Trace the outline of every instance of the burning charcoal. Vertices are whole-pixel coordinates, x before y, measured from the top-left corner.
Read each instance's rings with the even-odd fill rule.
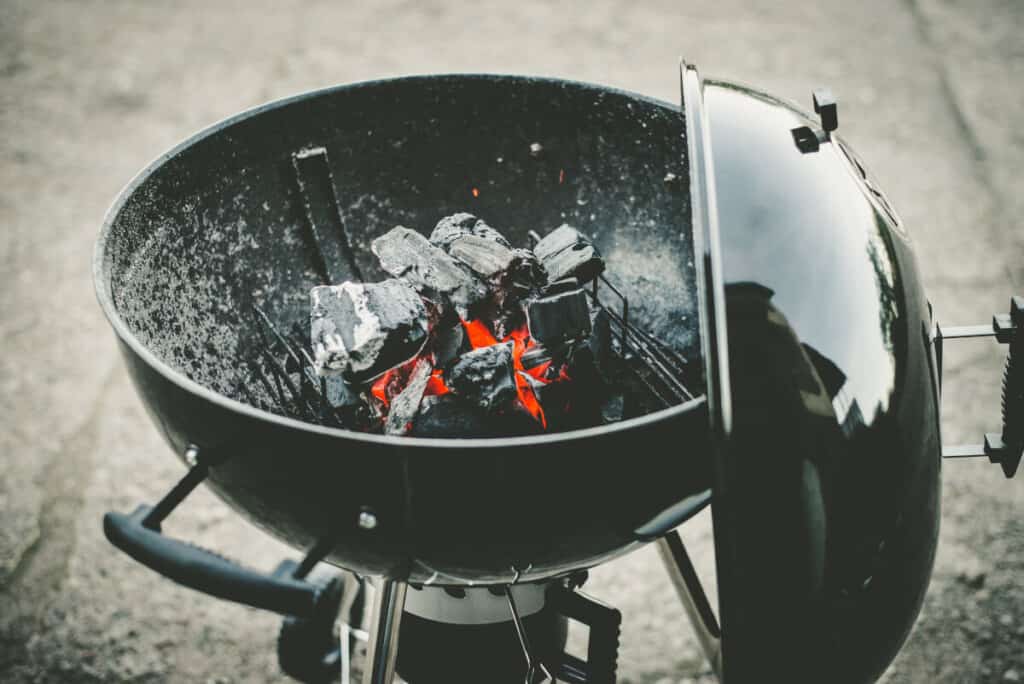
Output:
[[[581,338],[590,333],[591,329],[590,312],[586,294],[582,288],[567,289],[562,283],[558,283],[550,295],[546,290],[538,298],[530,300],[527,305],[527,317],[531,337],[546,347],[555,347],[567,341]]]
[[[563,224],[543,238],[534,248],[534,252],[540,260],[547,272],[549,280],[553,282],[569,277],[575,277],[582,283],[588,282],[601,274],[605,267],[603,259],[588,237],[567,224]]]
[[[537,344],[524,352],[520,358],[520,363],[525,370],[530,370],[543,364],[553,360],[553,354],[547,348],[539,344]]]
[[[530,250],[506,248],[494,240],[468,234],[457,238],[449,244],[449,254],[464,264],[476,275],[490,287],[492,302],[499,310],[512,305],[518,309],[518,301],[525,295],[535,291],[547,283],[547,274],[537,257]]]
[[[532,251],[525,249],[515,249],[514,253],[516,258],[510,271],[507,286],[517,297],[524,293],[535,291],[548,283],[548,275],[540,260]]]
[[[420,358],[413,369],[406,385],[392,400],[390,404],[384,428],[385,433],[391,435],[402,435],[407,433],[411,428],[418,412],[422,398],[433,369],[430,361],[425,358]]]
[[[457,320],[454,324],[435,328],[433,349],[435,364],[439,367],[447,366],[452,361],[456,359],[463,350],[463,346],[465,339],[465,333],[462,325]]]
[[[458,213],[441,219],[436,225],[429,239],[432,244],[449,252],[451,244],[458,238],[470,235],[491,241],[507,249],[511,249],[511,245],[501,233],[472,214],[464,213]]]
[[[503,343],[475,349],[462,355],[446,374],[447,384],[451,391],[487,410],[492,410],[511,400],[517,396],[512,354],[513,348],[512,343]]]
[[[377,283],[345,283],[333,286],[319,286],[311,289],[311,340],[314,352],[314,365],[319,375],[341,375],[352,382],[366,380],[411,357],[423,346],[427,336],[427,312],[421,299],[411,287],[402,281],[392,279]]]
[[[520,306],[509,306],[494,314],[491,324],[495,334],[498,339],[505,339],[516,330],[522,327],[524,320],[523,310]]]
[[[325,399],[330,406],[336,408],[353,406],[362,403],[362,399],[359,393],[342,378],[335,376],[325,378],[325,384],[326,388]]]
[[[414,285],[416,289],[428,297],[443,296],[463,313],[471,306],[485,299],[488,294],[487,288],[472,275],[470,271],[442,250],[432,244],[418,232],[399,226],[375,239],[370,248],[378,258],[383,269],[393,276],[404,278]]]
[[[541,430],[539,424],[531,418],[517,411],[511,411],[503,413],[490,413],[451,394],[425,396],[420,405],[418,414],[408,434],[412,436],[442,438],[446,437],[471,438],[481,438],[533,434]]]

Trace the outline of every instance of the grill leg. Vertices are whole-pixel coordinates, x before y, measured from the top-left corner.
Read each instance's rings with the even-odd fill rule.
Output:
[[[385,580],[381,579],[375,586],[366,661],[363,679],[363,684],[392,684],[395,674],[397,659],[400,621],[404,608],[407,586],[406,582]]]
[[[687,614],[713,672],[721,681],[721,631],[691,560],[678,533],[674,531],[658,540],[658,548],[673,585]]]

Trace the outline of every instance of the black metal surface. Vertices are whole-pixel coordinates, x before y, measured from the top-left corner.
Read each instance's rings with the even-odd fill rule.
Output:
[[[578,591],[573,591],[561,586],[549,588],[548,599],[550,609],[562,616],[587,627],[588,640],[586,658],[582,659],[564,653],[555,674],[558,679],[593,684],[615,684],[617,677],[620,630],[622,617],[620,611]]]
[[[713,504],[717,551],[725,678],[730,683],[770,681],[859,682],[872,680],[889,664],[915,619],[929,579],[938,531],[940,455],[937,388],[929,336],[931,320],[908,241],[891,208],[837,135],[816,154],[801,154],[789,131],[816,123],[783,102],[757,91],[721,82],[706,82],[703,90],[712,147],[727,303],[732,424],[719,464]]]
[[[342,606],[346,586],[341,575],[335,575],[315,581],[321,592],[321,598],[315,610],[306,617],[285,616],[278,637],[277,646],[278,662],[283,672],[294,679],[310,684],[323,684],[341,681],[342,667],[348,665],[341,656],[341,649],[335,628]]]
[[[307,314],[306,294],[325,269],[309,229],[310,216],[295,178],[294,153],[316,147],[326,148],[341,218],[357,265],[370,281],[384,277],[368,247],[373,239],[399,223],[425,232],[442,216],[467,208],[502,230],[514,244],[525,244],[529,229],[549,230],[565,221],[586,232],[613,268],[617,288],[630,299],[629,320],[661,342],[661,363],[700,358],[695,270],[688,229],[689,195],[686,182],[666,183],[666,178],[687,179],[684,125],[678,109],[634,95],[579,83],[518,77],[454,76],[401,79],[329,89],[252,111],[201,133],[157,161],[129,186],[115,205],[99,240],[95,265],[98,296],[121,342],[128,369],[155,422],[175,451],[190,443],[231,456],[210,469],[209,483],[221,496],[264,528],[292,544],[306,548],[326,536],[338,540],[327,559],[360,572],[447,583],[526,581],[601,562],[638,544],[634,530],[709,486],[707,403],[700,397],[673,408],[601,428],[523,438],[458,440],[380,437],[320,426],[319,406],[305,402],[306,378],[290,387],[276,359],[257,373],[247,362],[262,343],[251,308],[256,304],[281,331]],[[276,396],[290,395],[306,413],[305,422],[273,414]],[[370,510],[379,522],[372,530],[359,527],[360,513]],[[619,338],[642,343],[619,323]],[[688,444],[684,456],[661,445]],[[686,395],[665,395],[668,404]],[[524,506],[524,497],[545,506]]]

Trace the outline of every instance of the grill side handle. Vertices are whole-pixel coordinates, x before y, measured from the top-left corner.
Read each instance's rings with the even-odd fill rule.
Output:
[[[160,525],[167,516],[207,475],[209,466],[199,461],[156,506],[140,505],[130,515],[112,511],[105,514],[103,524],[105,536],[116,547],[141,564],[184,586],[220,598],[287,615],[307,618],[314,613],[322,598],[322,587],[302,579],[317,560],[306,559],[300,566],[286,559],[270,574],[245,567],[214,552],[162,534]],[[189,460],[196,460],[194,452]]]
[[[1024,296],[1013,296],[1011,301],[1009,314],[994,315],[991,326],[985,325],[940,328],[936,323],[931,338],[934,349],[941,390],[943,340],[984,337],[993,337],[999,342],[1009,347],[1002,380],[1002,432],[985,434],[983,443],[946,447],[942,455],[946,458],[958,458],[987,456],[991,462],[1001,466],[1007,478],[1012,478],[1016,473],[1024,454]]]

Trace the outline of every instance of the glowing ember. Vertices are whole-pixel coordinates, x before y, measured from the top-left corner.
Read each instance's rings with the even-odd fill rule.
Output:
[[[473,197],[479,197],[480,193],[479,189],[475,187],[474,186],[471,190]]]
[[[552,362],[546,362],[527,370],[522,363],[522,357],[525,352],[535,346],[536,342],[529,336],[528,326],[524,323],[504,338],[501,342],[513,341],[513,363],[518,399],[528,413],[546,429],[547,423],[542,407],[531,383],[523,374],[527,375],[545,384],[549,382],[545,376]],[[486,324],[478,320],[461,321],[473,349],[500,343]],[[568,376],[563,366],[555,381],[567,380]]]
[[[448,394],[450,390],[445,383],[443,377],[443,371],[440,369],[435,369],[428,380],[423,396],[431,396]]]
[[[584,234],[566,224],[552,231],[532,248],[515,248],[499,232],[471,214],[461,213],[441,219],[429,237],[400,225],[373,241],[373,251],[394,281],[405,285],[411,298],[422,299],[422,312],[406,326],[418,325],[422,334],[412,349],[383,334],[372,336],[364,346],[379,352],[380,361],[360,377],[342,368],[343,380],[357,385],[367,429],[383,429],[386,434],[417,434],[417,419],[426,410],[423,435],[445,433],[443,422],[469,434],[533,433],[538,425],[549,429],[571,429],[580,419],[568,415],[569,398],[583,402],[582,421],[602,420],[596,409],[604,388],[594,360],[595,338],[590,338],[594,311],[582,287],[604,269],[600,256]],[[361,310],[354,304],[329,318],[338,339],[360,339],[370,323],[391,313],[389,299],[377,298]],[[545,386],[569,380],[569,367],[579,388],[567,384],[552,389]],[[345,283],[336,287],[371,289],[378,284]],[[558,169],[558,184],[566,183],[566,169]],[[481,188],[470,185],[471,196],[480,198]],[[595,388],[592,407],[588,402],[591,387]],[[546,416],[540,395],[549,403]]]
[[[499,342],[486,324],[478,320],[467,321],[463,320],[462,324],[467,334],[471,348],[475,349],[481,347],[490,346]]]

